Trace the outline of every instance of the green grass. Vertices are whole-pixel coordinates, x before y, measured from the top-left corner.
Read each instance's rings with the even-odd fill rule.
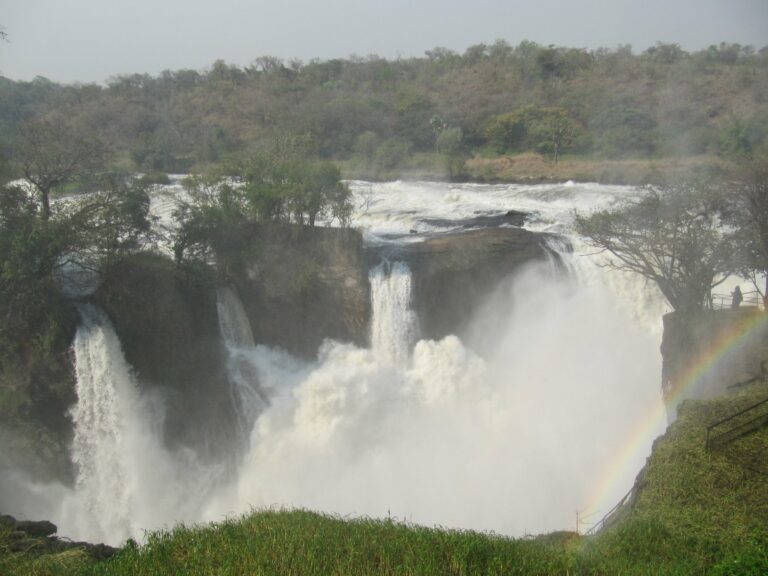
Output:
[[[640,482],[636,501],[622,522],[591,538],[563,532],[533,538],[513,539],[490,534],[419,527],[386,520],[356,519],[350,520],[304,511],[260,511],[221,523],[196,527],[180,526],[171,531],[151,533],[141,547],[129,542],[112,560],[98,562],[77,551],[54,555],[8,552],[8,534],[0,533],[0,574],[39,575],[158,575],[162,574],[219,575],[271,574],[300,575],[504,575],[596,575],[709,574],[718,576],[768,574],[768,478],[758,467],[768,465],[768,428],[712,453],[705,451],[706,425],[768,395],[768,390],[759,388],[708,402],[690,402],[684,405],[678,420],[657,443]]]

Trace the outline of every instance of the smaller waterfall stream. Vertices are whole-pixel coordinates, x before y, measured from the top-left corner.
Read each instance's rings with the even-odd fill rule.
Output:
[[[393,363],[398,363],[406,361],[414,344],[418,339],[419,334],[417,317],[411,306],[411,272],[406,263],[400,261],[391,263],[384,261],[370,271],[369,278],[371,289],[372,318],[371,323],[371,349],[379,356]]]
[[[129,534],[133,503],[131,485],[134,481],[129,463],[125,456],[130,453],[128,428],[130,424],[126,411],[136,404],[136,387],[128,367],[124,362],[117,337],[103,312],[90,305],[80,306],[82,322],[77,331],[74,345],[78,403],[73,407],[74,435],[72,458],[78,469],[76,491],[88,495],[84,503],[99,531],[105,534]]]
[[[257,369],[251,357],[255,344],[250,324],[242,303],[235,291],[228,287],[222,287],[217,290],[217,309],[221,334],[228,352],[228,375],[233,404],[238,415],[238,427],[243,445],[248,446],[250,433],[257,418],[269,405],[268,397],[260,385]]]

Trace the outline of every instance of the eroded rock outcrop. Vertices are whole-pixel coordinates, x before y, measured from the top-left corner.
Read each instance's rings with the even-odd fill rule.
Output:
[[[367,345],[370,302],[366,263],[363,256],[362,235],[355,230],[349,229],[273,225],[258,227],[251,238],[256,247],[242,270],[233,274],[232,280],[237,288],[249,318],[255,343],[279,347],[304,358],[314,358],[322,341],[327,338]]]
[[[438,339],[450,334],[464,336],[468,323],[477,311],[498,286],[501,281],[527,264],[547,259],[547,250],[543,245],[543,235],[518,228],[504,227],[479,229],[430,238],[422,242],[406,245],[384,256],[405,261],[411,269],[413,278],[413,304],[419,318],[422,338]],[[381,250],[374,250],[371,259],[380,257]]]
[[[142,386],[159,392],[165,401],[165,439],[167,444],[193,447],[213,455],[221,448],[230,444],[235,435],[233,408],[228,392],[225,352],[219,331],[214,280],[211,274],[203,270],[182,269],[169,259],[155,254],[140,254],[124,260],[107,271],[96,298],[110,318],[121,343],[125,358],[135,371]]]

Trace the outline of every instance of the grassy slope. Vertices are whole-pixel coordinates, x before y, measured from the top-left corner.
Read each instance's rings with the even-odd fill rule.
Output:
[[[744,467],[768,466],[768,427],[712,455],[704,449],[706,424],[768,395],[765,386],[714,401],[686,403],[678,420],[657,443],[641,481],[635,507],[620,524],[591,539],[563,532],[532,539],[513,540],[492,535],[415,527],[389,521],[345,520],[302,511],[264,511],[215,525],[196,528],[183,527],[151,535],[144,546],[127,546],[111,560],[99,563],[73,551],[57,556],[12,555],[3,550],[8,536],[0,533],[0,574],[85,574],[89,575],[222,574],[588,574],[768,574],[768,475]]]
[[[768,397],[768,386],[760,385],[741,393],[707,401],[689,401],[681,406],[679,418],[655,444],[652,455],[638,483],[639,492],[628,521],[600,535],[596,540],[592,551],[585,555],[586,565],[600,573],[620,573],[604,567],[647,563],[667,566],[659,574],[676,573],[750,574],[759,575],[768,574],[768,427],[712,453],[705,449],[707,425]]]

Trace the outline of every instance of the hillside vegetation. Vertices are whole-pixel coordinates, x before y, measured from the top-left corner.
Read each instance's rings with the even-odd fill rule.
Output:
[[[30,82],[17,82],[0,77],[0,153],[9,158],[29,119],[59,115],[105,143],[116,153],[113,160],[124,169],[180,173],[224,160],[285,134],[309,135],[318,156],[344,162],[345,175],[388,178],[400,175],[518,179],[531,175],[480,161],[487,158],[536,154],[551,162],[557,158],[585,160],[586,168],[575,166],[564,175],[613,181],[642,180],[630,166],[613,165],[621,159],[691,158],[730,158],[748,155],[765,141],[768,126],[768,48],[723,44],[690,54],[674,44],[659,44],[635,55],[629,46],[592,50],[540,45],[525,40],[515,47],[501,40],[490,45],[478,44],[459,54],[438,46],[420,58],[389,60],[374,55],[325,61],[289,62],[263,55],[244,68],[217,61],[208,70],[167,70],[157,76],[138,74],[113,77],[104,85],[61,85],[39,77]],[[532,176],[542,178],[551,176],[547,170]],[[605,164],[599,170],[593,165],[598,159]],[[551,174],[562,178],[562,169]]]
[[[58,554],[36,554],[33,540],[25,553],[10,553],[13,534],[0,530],[0,574],[38,575],[57,574],[100,575],[213,574],[392,574],[455,575],[476,574],[671,574],[756,575],[768,572],[768,477],[763,467],[768,450],[768,427],[710,454],[705,448],[707,424],[768,396],[764,385],[737,395],[685,404],[678,419],[658,441],[636,486],[637,494],[631,509],[624,510],[619,521],[591,538],[567,532],[513,540],[492,534],[419,527],[391,520],[345,519],[304,511],[266,510],[208,526],[184,527],[150,534],[141,546],[129,541],[111,560],[95,561],[82,552],[69,551]]]

